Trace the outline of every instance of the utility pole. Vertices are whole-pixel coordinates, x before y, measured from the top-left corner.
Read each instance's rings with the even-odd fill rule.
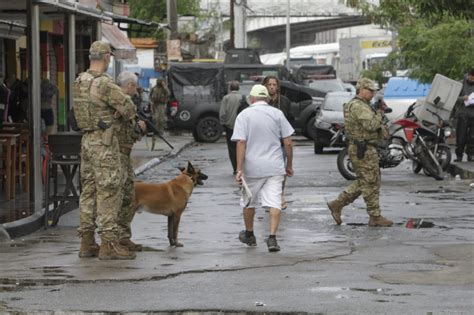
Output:
[[[178,20],[177,15],[177,7],[176,0],[166,0],[167,18],[168,23],[170,28],[170,32],[168,32],[168,39],[177,39],[177,24]]]
[[[291,45],[290,28],[290,0],[287,0],[287,10],[286,19],[287,17],[286,24],[286,66],[289,71],[290,69],[290,49]]]
[[[238,3],[234,0],[234,5],[235,5],[234,9],[235,39],[235,48],[247,48],[246,37],[246,0],[242,0]]]
[[[235,48],[235,29],[234,22],[235,18],[234,11],[234,0],[230,0],[230,36],[229,47],[227,48],[231,49]]]

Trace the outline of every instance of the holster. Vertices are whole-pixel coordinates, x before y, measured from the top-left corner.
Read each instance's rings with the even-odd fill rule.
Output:
[[[363,141],[354,141],[355,144],[357,148],[356,155],[359,160],[364,158],[367,147],[367,142]]]

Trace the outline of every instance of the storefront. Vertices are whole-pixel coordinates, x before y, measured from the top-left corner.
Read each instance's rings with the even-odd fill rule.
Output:
[[[20,210],[20,217],[10,216],[13,220],[30,220],[33,225],[40,225],[43,212],[44,189],[43,180],[43,167],[42,163],[44,152],[42,140],[42,124],[40,112],[41,94],[40,85],[42,79],[47,79],[59,89],[59,95],[54,104],[55,124],[55,130],[67,130],[66,114],[72,104],[72,84],[77,73],[86,69],[88,65],[88,48],[91,42],[101,38],[101,22],[112,23],[112,19],[104,15],[102,11],[83,6],[73,1],[43,0],[17,0],[15,1],[2,1],[0,8],[0,73],[0,82],[3,83],[5,79],[15,78],[25,83],[25,92],[27,99],[25,104],[26,118],[29,137],[29,150],[30,154],[28,162],[31,170],[29,178],[28,193],[20,194],[20,190],[14,186],[19,180],[13,179],[13,190],[17,191],[23,201],[27,201],[29,211]],[[6,198],[3,208],[18,209],[18,196],[16,199]],[[11,114],[1,120],[12,120]]]

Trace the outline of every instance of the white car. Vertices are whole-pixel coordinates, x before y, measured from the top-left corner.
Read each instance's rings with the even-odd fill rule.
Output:
[[[328,92],[321,107],[317,112],[314,126],[316,135],[314,139],[314,150],[315,154],[323,153],[324,147],[337,146],[337,147],[345,145],[345,139],[339,136],[338,132],[344,124],[343,105],[354,97],[354,94],[350,92]]]

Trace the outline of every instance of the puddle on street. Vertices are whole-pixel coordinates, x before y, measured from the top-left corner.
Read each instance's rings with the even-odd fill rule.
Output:
[[[418,190],[417,190],[412,193],[422,193],[429,194],[446,193],[466,193],[463,191],[448,189],[446,189],[441,187],[438,189]]]
[[[392,289],[374,288],[359,288],[339,287],[315,287],[310,289],[311,292],[336,293],[347,292],[363,292],[380,295],[389,296],[411,296],[411,293],[389,293]],[[348,298],[348,296],[344,294],[338,294],[335,298]]]

